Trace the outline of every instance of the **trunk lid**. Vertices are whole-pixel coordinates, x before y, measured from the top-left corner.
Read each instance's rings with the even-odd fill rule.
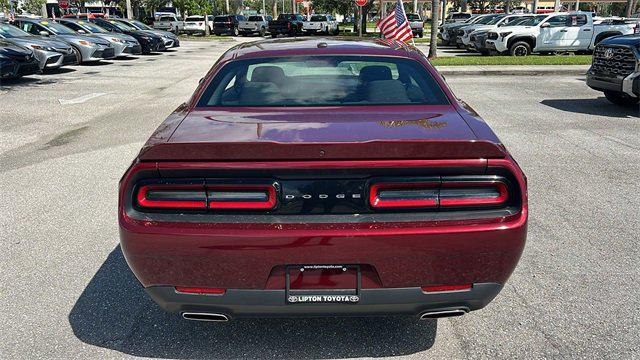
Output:
[[[375,107],[295,108],[262,108],[222,110],[194,110],[185,117],[168,139],[155,136],[143,149],[140,156],[141,160],[186,160],[209,161],[234,160],[240,161],[261,160],[321,160],[376,159],[430,159],[493,158],[506,156],[501,146],[492,142],[479,140],[465,121],[452,106],[406,106],[399,111],[398,106],[379,106]]]

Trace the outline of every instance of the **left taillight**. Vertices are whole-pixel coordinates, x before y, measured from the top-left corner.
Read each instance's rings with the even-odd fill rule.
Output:
[[[207,200],[206,191],[203,185],[188,185],[166,184],[150,184],[140,186],[136,196],[138,205],[144,208],[163,208],[186,209],[206,209],[207,205]]]
[[[217,183],[207,184],[203,183],[191,184],[155,184],[151,183],[138,186],[135,198],[138,206],[142,208],[153,209],[220,210],[267,210],[275,208],[277,204],[277,191],[274,183],[264,184],[231,184]]]

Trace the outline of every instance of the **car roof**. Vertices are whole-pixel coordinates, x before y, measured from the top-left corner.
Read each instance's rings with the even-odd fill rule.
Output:
[[[348,37],[332,37],[330,38],[289,38],[265,40],[240,44],[232,48],[223,55],[223,60],[238,59],[243,58],[288,56],[305,55],[311,56],[316,55],[366,55],[389,56],[398,56],[410,58],[416,57],[421,53],[413,46],[397,40],[375,39],[360,40],[356,38]]]

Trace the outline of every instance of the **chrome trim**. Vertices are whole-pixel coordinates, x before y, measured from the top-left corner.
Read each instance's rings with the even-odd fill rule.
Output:
[[[229,321],[229,316],[222,314],[210,313],[192,312],[182,312],[182,317],[187,320],[200,321],[221,322],[225,322]]]

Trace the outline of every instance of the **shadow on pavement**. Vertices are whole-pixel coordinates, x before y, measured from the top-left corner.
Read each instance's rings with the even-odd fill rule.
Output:
[[[616,105],[611,103],[603,97],[600,97],[596,99],[591,98],[587,99],[552,99],[540,101],[544,105],[549,106],[559,110],[570,112],[609,117],[630,118],[638,118],[640,115],[640,107],[636,106],[627,107]]]
[[[156,358],[265,358],[269,357],[286,358],[334,358],[394,356],[411,354],[429,349],[435,342],[437,322],[433,320],[420,322],[412,318],[350,318],[237,320],[229,323],[192,322],[181,319],[178,315],[164,312],[147,297],[141,286],[130,271],[119,246],[112,252],[85,289],[69,314],[69,321],[75,335],[83,342],[133,355]]]

